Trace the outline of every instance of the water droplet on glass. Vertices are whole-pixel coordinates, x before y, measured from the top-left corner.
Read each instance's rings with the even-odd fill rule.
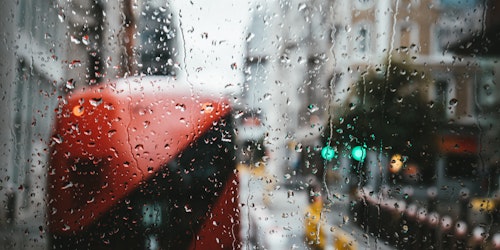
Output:
[[[90,40],[88,35],[84,35],[82,38],[82,41],[84,45],[89,45],[90,44]]]
[[[187,205],[185,205],[184,208],[187,213],[193,212],[192,211],[192,209]]]
[[[284,178],[288,180],[289,178],[290,180],[291,176],[290,174],[286,174],[285,173]]]
[[[112,137],[115,133],[116,134],[117,131],[114,129],[110,130],[108,132],[108,137]]]
[[[89,102],[92,106],[96,107],[100,105],[102,102],[103,101],[102,98],[93,98],[89,100]]]
[[[246,41],[249,42],[255,37],[255,34],[253,33],[249,33],[246,38]]]
[[[265,93],[267,94],[263,94],[265,95],[263,96],[265,100],[270,100],[272,96],[270,93]]]
[[[408,227],[407,225],[403,225],[402,229],[404,230],[401,232],[406,233],[407,233],[409,228]]]
[[[81,61],[79,60],[74,60],[70,62],[69,67],[70,69],[74,69],[74,68],[82,66],[81,65]]]
[[[73,183],[71,182],[68,183],[64,186],[60,189],[64,189],[63,190],[73,187]]]
[[[177,103],[175,107],[176,109],[181,111],[185,111],[186,108],[184,104],[178,103]]]
[[[211,113],[214,109],[214,107],[212,103],[203,103],[202,106],[201,112],[204,113]]]
[[[300,3],[298,6],[298,11],[300,11],[304,10],[307,6],[305,3]]]
[[[456,98],[452,98],[449,102],[449,105],[452,106],[456,106],[458,104],[458,100]]]
[[[55,143],[60,144],[64,141],[63,140],[61,136],[60,135],[56,135],[52,137],[52,139]]]
[[[319,110],[318,106],[315,105],[315,104],[312,104],[308,105],[308,111],[312,113],[317,112],[315,111]]]
[[[295,151],[298,152],[302,152],[303,147],[302,144],[298,143],[295,147]]]
[[[114,110],[114,106],[110,103],[105,103],[104,106],[105,109],[110,110]]]
[[[136,150],[143,150],[144,148],[143,144],[137,144],[135,147]]]
[[[64,22],[65,18],[65,14],[61,12],[59,13],[58,14],[58,18],[61,23]]]
[[[235,118],[237,119],[243,116],[244,112],[242,111],[238,111],[237,113],[236,111]]]
[[[67,80],[65,87],[68,89],[74,89],[75,87],[75,83],[74,79],[71,79]]]
[[[349,217],[345,215],[343,217],[343,224],[347,224],[349,220]]]
[[[430,101],[428,104],[429,108],[433,108],[435,104],[433,101]]]
[[[79,44],[82,42],[80,40],[73,36],[71,36],[70,39],[71,42],[75,44]]]

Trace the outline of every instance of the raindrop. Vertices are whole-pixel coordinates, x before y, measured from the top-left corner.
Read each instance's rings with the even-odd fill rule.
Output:
[[[187,205],[185,205],[184,208],[187,213],[191,213],[192,211],[192,209]]]
[[[347,224],[349,221],[349,217],[345,215],[343,217],[343,224]]]
[[[235,118],[237,119],[243,116],[244,112],[243,111],[239,111],[235,114]]]
[[[108,137],[112,137],[115,133],[116,134],[117,131],[114,129],[110,130],[108,132]]]
[[[105,103],[104,106],[105,109],[110,110],[114,110],[114,108],[112,104],[110,103]]]
[[[246,41],[249,42],[255,37],[255,34],[253,33],[249,33],[246,38]]]
[[[458,104],[458,100],[456,98],[452,98],[449,102],[449,105],[452,106],[456,106]]]
[[[201,112],[204,113],[212,113],[212,112],[214,109],[214,105],[212,103],[208,102],[207,103],[203,103],[203,105],[201,107]]]
[[[70,62],[69,67],[70,69],[74,69],[74,68],[82,66],[81,65],[81,61],[79,60],[74,60]]]
[[[284,178],[288,180],[289,178],[290,180],[291,176],[290,174],[286,174],[285,173]]]
[[[153,173],[153,169],[154,171],[153,167],[149,166],[148,167],[147,169],[148,173]]]
[[[143,124],[144,128],[146,128],[150,125],[150,121],[146,121],[148,120],[144,121]]]
[[[270,100],[272,96],[270,93],[265,93],[267,94],[263,94],[265,95],[263,96],[265,100]]]
[[[298,152],[302,152],[303,147],[302,144],[298,143],[295,147],[295,151]]]
[[[52,139],[55,143],[60,144],[64,141],[63,140],[61,136],[60,135],[56,135],[52,137]]]
[[[136,150],[143,150],[144,148],[143,144],[137,144],[135,147]]]
[[[103,101],[102,98],[93,98],[89,100],[89,102],[92,106],[96,107],[100,105]]]
[[[58,13],[58,18],[61,23],[64,22],[65,18],[65,14],[61,12]]]
[[[80,40],[73,36],[71,36],[70,39],[72,43],[76,44],[80,44],[82,42]]]
[[[82,38],[82,41],[84,45],[89,45],[90,44],[90,40],[88,35],[84,35]]]
[[[305,3],[300,3],[298,6],[298,11],[302,11],[303,10],[307,7]]]
[[[407,233],[409,228],[408,227],[407,225],[403,225],[402,230],[403,228],[403,233]]]
[[[62,231],[69,231],[71,229],[70,226],[69,226],[65,224],[62,229]]]
[[[310,104],[309,106],[308,104],[308,111],[312,113],[317,112],[315,111],[319,110],[318,106],[314,104]]]
[[[232,63],[230,67],[231,67],[232,70],[236,70],[238,68],[236,63]]]
[[[433,108],[435,104],[433,101],[430,101],[428,104],[429,108]]]
[[[68,89],[74,89],[75,87],[75,82],[73,78],[72,78],[68,80],[67,81],[65,87]]]
[[[175,107],[175,109],[182,111],[185,111],[186,107],[185,104],[177,103]]]
[[[60,189],[64,189],[63,190],[73,187],[73,183],[71,182],[68,183],[64,186]]]

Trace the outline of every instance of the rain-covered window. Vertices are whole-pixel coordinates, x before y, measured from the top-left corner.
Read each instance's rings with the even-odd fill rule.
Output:
[[[23,0],[3,2],[0,20],[0,113],[1,138],[0,197],[0,248],[5,249],[493,249],[500,248],[500,207],[499,80],[500,4],[491,0],[378,0],[330,1],[326,0],[234,1],[127,0],[117,1],[77,0]]]

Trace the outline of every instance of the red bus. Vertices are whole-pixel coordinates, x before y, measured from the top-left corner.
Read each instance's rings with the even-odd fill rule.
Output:
[[[239,222],[234,134],[230,105],[219,93],[211,94],[186,82],[163,76],[159,77],[133,77],[110,81],[102,85],[88,87],[68,94],[58,108],[51,148],[50,165],[48,173],[48,202],[49,240],[51,249],[207,249],[240,248]]]

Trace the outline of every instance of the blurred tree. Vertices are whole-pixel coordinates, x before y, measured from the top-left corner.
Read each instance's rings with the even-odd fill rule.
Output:
[[[441,104],[429,101],[427,89],[432,82],[430,74],[425,70],[424,65],[413,64],[403,58],[382,66],[376,67],[362,74],[359,80],[351,86],[349,95],[345,102],[340,105],[331,107],[329,124],[327,124],[325,132],[325,144],[337,147],[339,151],[348,152],[353,147],[361,145],[390,154],[402,154],[406,163],[409,161],[417,163],[421,168],[432,167],[436,150],[436,136],[438,125],[442,120],[444,110]]]

